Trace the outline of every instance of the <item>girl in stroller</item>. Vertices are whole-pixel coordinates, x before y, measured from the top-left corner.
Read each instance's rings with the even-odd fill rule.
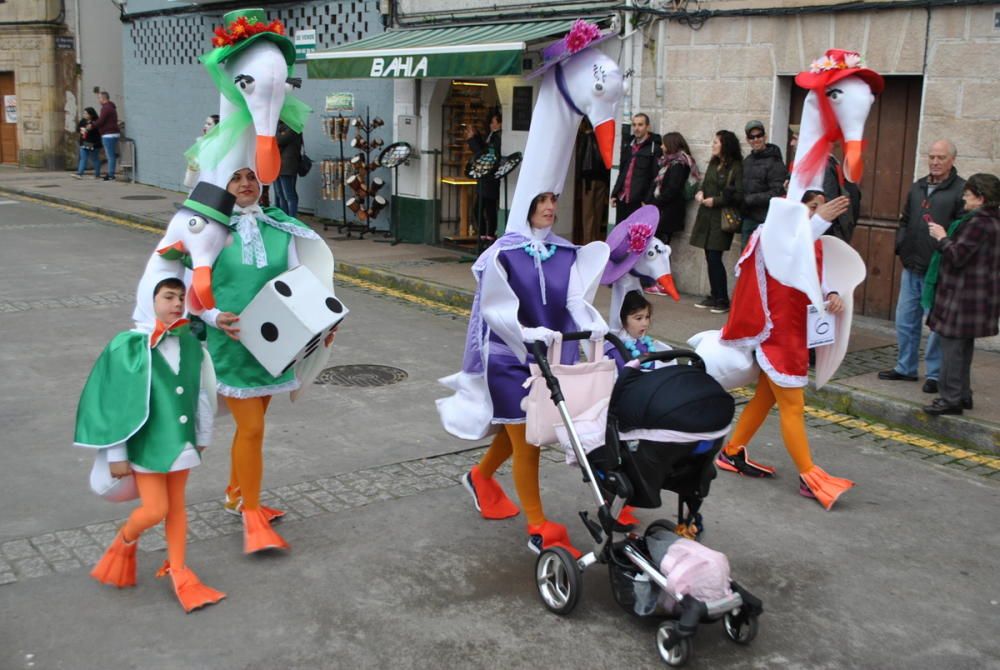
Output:
[[[637,290],[632,290],[625,295],[620,311],[621,330],[616,334],[623,344],[624,352],[608,340],[605,346],[605,354],[616,362],[619,372],[624,367],[625,362],[653,352],[670,350],[671,346],[649,337],[648,332],[652,325],[652,304]],[[641,365],[643,369],[651,369],[663,364],[659,362],[648,362]]]

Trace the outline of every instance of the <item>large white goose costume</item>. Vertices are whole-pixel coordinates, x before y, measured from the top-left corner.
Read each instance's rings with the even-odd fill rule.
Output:
[[[807,307],[811,305],[824,312],[824,297],[838,293],[845,307],[837,317],[834,343],[816,348],[816,387],[824,385],[839,365],[845,353],[850,330],[853,290],[866,276],[863,261],[851,247],[836,238],[820,237],[831,223],[817,215],[810,218],[801,196],[808,190],[822,191],[823,172],[835,141],[843,141],[846,177],[853,182],[860,180],[862,138],[866,117],[885,82],[876,72],[862,67],[858,53],[831,49],[795,80],[797,84],[809,90],[804,105],[797,159],[790,180],[788,197],[771,199],[767,218],[737,263],[737,281],[729,320],[718,336],[702,334],[697,347],[711,364],[713,347],[723,346],[747,356],[746,370],[752,369],[750,354],[760,368],[755,395],[739,420],[729,444],[720,454],[718,464],[722,469],[758,476],[774,475],[774,469],[750,461],[745,447],[776,402],[780,410],[784,443],[799,472],[800,492],[830,509],[839,496],[855,484],[848,480],[830,476],[812,462],[803,419],[804,388],[808,382]]]
[[[461,371],[440,381],[456,393],[436,402],[443,426],[452,434],[465,439],[478,439],[497,432],[493,445],[481,463],[463,479],[484,518],[506,518],[519,512],[491,475],[513,453],[516,488],[528,518],[529,545],[535,550],[559,544],[574,552],[564,527],[545,520],[538,492],[538,448],[525,443],[522,398],[528,393],[521,385],[528,377],[526,341],[548,338],[552,331],[589,330],[606,333],[607,325],[591,303],[609,254],[607,245],[597,241],[579,249],[551,232],[551,228],[533,228],[528,220],[534,201],[545,194],[561,194],[580,119],[586,115],[593,125],[603,159],[610,166],[614,139],[615,111],[625,83],[616,62],[591,46],[611,35],[602,35],[596,27],[578,20],[568,36],[544,49],[545,65],[531,76],[543,75],[505,234],[480,256],[473,267],[477,285]],[[563,349],[563,360],[576,355],[574,342]]]

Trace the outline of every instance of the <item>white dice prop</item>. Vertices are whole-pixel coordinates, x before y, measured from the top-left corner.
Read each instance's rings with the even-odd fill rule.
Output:
[[[346,306],[316,278],[308,268],[300,266],[282,274],[268,282],[239,315],[240,340],[263,367],[272,375],[279,376],[296,364],[314,353],[333,329],[349,312]]]

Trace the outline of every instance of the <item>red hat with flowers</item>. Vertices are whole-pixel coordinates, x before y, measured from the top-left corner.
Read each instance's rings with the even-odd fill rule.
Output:
[[[796,84],[803,88],[813,90],[825,88],[835,82],[850,76],[857,76],[867,83],[872,93],[876,95],[880,94],[884,88],[884,79],[880,74],[864,66],[862,57],[858,52],[839,49],[828,49],[823,57],[812,62],[808,71],[799,73],[795,79]]]
[[[226,13],[223,17],[223,25],[215,29],[212,43],[215,48],[227,50],[217,61],[223,62],[243,51],[255,42],[263,39],[275,43],[281,50],[288,65],[294,65],[296,58],[294,43],[287,37],[283,23],[277,19],[268,23],[265,12],[261,9],[243,9]]]

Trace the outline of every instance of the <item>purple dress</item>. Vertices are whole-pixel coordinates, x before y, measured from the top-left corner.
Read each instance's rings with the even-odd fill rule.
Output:
[[[615,346],[609,342],[606,342],[604,348],[605,353],[607,357],[615,361],[617,367],[620,372],[624,367],[626,360]],[[650,352],[650,348],[648,348],[644,342],[635,340],[631,338],[626,339],[626,336],[622,336],[621,339],[627,345],[631,343],[639,352],[642,355]],[[646,366],[651,367],[653,363],[647,363]]]
[[[569,332],[579,329],[567,308],[567,301],[571,269],[576,260],[576,249],[559,246],[553,256],[540,264],[545,278],[546,304],[542,304],[540,284],[533,258],[522,248],[509,249],[499,252],[497,261],[507,274],[507,282],[519,300],[518,321],[524,328],[543,327],[556,331]],[[528,363],[535,361],[530,352],[527,361],[523,365],[498,336],[491,332],[489,340],[489,352],[487,370],[487,382],[493,406],[493,419],[495,423],[521,423],[525,421],[525,412],[520,406],[529,391],[522,387],[529,375]],[[562,343],[562,362],[568,364],[575,363],[578,357],[579,344],[575,341]]]

